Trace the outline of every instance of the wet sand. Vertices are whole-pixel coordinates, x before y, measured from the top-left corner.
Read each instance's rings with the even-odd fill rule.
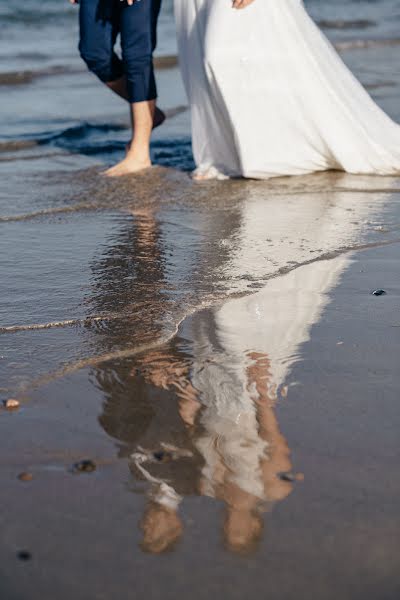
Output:
[[[5,599],[46,598],[56,593],[61,598],[105,598],[126,596],[159,598],[260,595],[275,598],[398,598],[398,497],[400,480],[397,474],[398,437],[399,263],[399,181],[392,178],[351,177],[334,173],[265,182],[192,183],[186,174],[160,168],[144,176],[113,182],[99,178],[95,167],[85,171],[47,174],[48,196],[39,193],[33,213],[22,205],[3,215],[2,255],[7,257],[1,280],[13,285],[2,306],[2,398],[17,397],[21,402],[20,410],[0,413],[2,499],[1,586]],[[93,460],[97,469],[90,473],[73,473],[73,464],[85,459]],[[44,189],[40,173],[33,178],[39,191]],[[32,481],[19,481],[21,471],[31,473]],[[241,425],[243,413],[257,425]],[[382,287],[388,294],[377,297],[370,292]],[[260,444],[267,449],[260,460]]]
[[[146,355],[104,362],[55,380],[28,394],[19,412],[0,415],[2,450],[0,462],[3,498],[1,551],[2,595],[6,598],[48,598],[56,592],[60,598],[150,597],[155,598],[207,597],[219,594],[236,599],[248,594],[278,598],[398,598],[399,589],[399,541],[398,498],[400,482],[397,472],[399,415],[398,410],[399,287],[397,274],[400,249],[397,243],[354,253],[317,324],[308,323],[310,339],[302,344],[285,381],[289,393],[278,394],[268,419],[270,436],[277,427],[289,447],[289,464],[282,470],[304,474],[304,481],[268,481],[269,499],[262,514],[263,527],[256,543],[239,549],[230,547],[224,526],[232,500],[225,493],[213,498],[202,494],[203,459],[196,454],[197,432],[184,421],[176,388],[162,389],[151,379],[162,354],[165,366],[181,366],[182,355],[193,370],[196,359],[196,327],[199,323],[215,332],[215,309],[202,310],[182,323],[177,338]],[[140,447],[159,449],[162,442],[194,452],[191,457],[157,463],[153,476],[167,480],[182,498],[178,513],[180,525],[178,539],[165,554],[154,555],[158,544],[143,549],[143,534],[139,525],[152,504],[151,485],[137,471],[128,457]],[[93,473],[71,473],[71,465],[85,457],[94,460],[98,469]],[[388,295],[374,298],[370,292],[375,286],[385,286]],[[34,480],[23,483],[16,478],[21,471],[31,472]],[[21,549],[32,553],[31,560],[23,561],[16,557]],[[319,304],[321,291],[309,291]],[[170,535],[158,524],[164,541]],[[281,469],[279,461],[271,466]]]

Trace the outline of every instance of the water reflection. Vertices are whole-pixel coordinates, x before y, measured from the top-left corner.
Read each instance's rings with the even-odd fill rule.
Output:
[[[166,290],[167,286],[165,273],[166,257],[166,250],[162,237],[163,233],[157,212],[150,208],[128,210],[132,218],[125,220],[123,227],[113,239],[105,254],[91,266],[95,275],[89,300],[93,313],[119,315],[109,324],[97,329],[94,341],[97,352],[100,346],[103,353],[111,352],[117,346],[123,348],[129,347],[132,343],[132,332],[140,330],[142,337],[142,343],[152,339],[154,335],[160,334],[160,325],[151,318],[155,311],[161,313],[168,310],[169,297]],[[151,302],[154,312],[139,310]],[[161,305],[164,310],[158,310]]]
[[[194,357],[191,364],[169,354],[167,350],[146,356],[141,362],[143,377],[150,385],[175,390],[178,401],[178,412],[188,432],[190,443],[185,449],[163,444],[155,451],[140,449],[132,455],[132,463],[150,484],[149,503],[142,523],[144,548],[151,552],[162,552],[176,542],[183,530],[178,511],[182,499],[178,464],[168,478],[164,473],[161,477],[159,463],[192,459],[195,493],[221,500],[226,506],[223,529],[225,542],[229,549],[240,552],[250,550],[259,538],[263,527],[262,512],[269,510],[276,501],[285,499],[292,490],[289,448],[279,428],[274,412],[275,401],[268,390],[269,366],[268,356],[260,353],[248,353],[243,381],[223,349],[216,349],[213,344],[205,345],[203,339],[202,353]],[[211,313],[203,313],[195,317],[195,327],[210,326]],[[152,472],[156,464],[158,473]]]
[[[218,283],[212,276],[230,258],[230,249],[218,246],[219,236],[228,237],[234,235],[240,225],[241,212],[239,203],[230,207],[229,211],[217,210],[211,213],[203,207],[187,205],[183,211],[174,203],[178,200],[171,190],[170,174],[162,172],[152,176],[160,187],[164,180],[164,191],[155,190],[155,199],[151,194],[152,182],[144,181],[142,191],[135,189],[134,198],[123,207],[124,214],[117,232],[113,231],[103,253],[92,264],[93,280],[86,302],[91,314],[99,314],[113,317],[88,330],[87,342],[93,347],[93,354],[99,355],[150,343],[176,330],[176,323],[202,298],[213,297]],[[180,199],[180,193],[190,193],[192,183],[175,186],[175,193]],[[160,199],[163,192],[171,201],[164,204]],[[200,200],[203,194],[200,189],[193,200]]]
[[[124,347],[158,335],[186,288],[193,296],[215,289],[242,291],[255,284],[263,289],[252,295],[230,299],[215,308],[203,309],[185,319],[173,341],[131,358],[119,358],[97,367],[93,372],[95,384],[103,391],[104,403],[99,423],[117,443],[119,455],[128,458],[134,480],[143,482],[148,501],[141,522],[143,550],[158,554],[171,549],[184,534],[179,508],[186,497],[205,496],[223,502],[225,514],[221,528],[226,547],[233,552],[248,552],[258,544],[265,520],[275,504],[288,498],[300,476],[293,472],[289,446],[279,427],[275,404],[286,395],[292,367],[301,356],[301,346],[309,339],[312,326],[318,322],[332,290],[351,259],[349,254],[326,260],[317,259],[358,242],[386,197],[383,193],[366,198],[357,191],[267,195],[258,185],[245,184],[241,187],[223,187],[215,206],[184,212],[185,223],[165,208],[134,213],[133,234],[109,247],[106,262],[96,271],[95,310],[112,310],[115,305],[127,316],[123,321],[111,321],[92,341],[109,349],[122,339]],[[222,210],[224,189],[237,194],[227,213]],[[125,270],[127,283],[120,295],[120,275]],[[179,227],[171,227],[174,218]]]
[[[147,480],[149,501],[142,523],[144,549],[157,553],[167,550],[182,534],[182,523],[179,517],[179,506],[187,492],[182,492],[180,463],[191,461],[194,493],[222,501],[225,505],[223,531],[226,548],[236,552],[248,552],[255,546],[263,529],[262,513],[271,511],[275,503],[283,500],[289,495],[298,476],[293,473],[288,444],[280,430],[275,411],[276,402],[281,395],[286,396],[285,382],[289,371],[298,356],[300,345],[308,339],[310,328],[318,319],[328,299],[328,293],[348,263],[348,259],[341,258],[309,265],[272,282],[259,292],[249,297],[232,300],[215,309],[201,311],[186,321],[181,330],[181,335],[174,344],[140,357],[131,372],[131,377],[148,385],[148,390],[168,390],[176,394],[177,410],[188,437],[183,446],[164,441],[164,430],[159,431],[159,440],[148,446],[142,438],[132,456],[133,472]],[[173,463],[167,470],[164,462]]]

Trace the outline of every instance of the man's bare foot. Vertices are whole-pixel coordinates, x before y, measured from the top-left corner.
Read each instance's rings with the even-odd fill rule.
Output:
[[[126,158],[121,161],[114,166],[105,171],[103,174],[109,177],[117,177],[130,174],[136,173],[142,171],[151,167],[152,165],[150,159],[138,159],[132,152],[128,152]]]
[[[150,146],[151,133],[154,125],[156,111],[155,100],[147,101],[137,102],[130,104],[130,112],[132,127],[132,140],[126,156],[121,162],[106,171],[105,175],[111,177],[117,177],[140,172],[151,167]]]

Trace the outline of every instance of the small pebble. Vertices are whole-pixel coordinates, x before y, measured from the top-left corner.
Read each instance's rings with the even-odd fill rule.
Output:
[[[381,289],[377,289],[372,292],[372,295],[377,296],[387,295],[386,294],[387,292],[385,290]]]
[[[18,476],[19,481],[28,482],[33,480],[33,476],[32,473],[26,472],[21,472]]]
[[[304,479],[304,475],[303,473],[299,473],[295,474],[288,472],[281,472],[283,473],[278,473],[278,477],[283,481],[289,482],[292,483],[296,481],[300,482],[305,480]]]
[[[19,559],[22,561],[27,561],[31,560],[32,556],[30,552],[26,550],[22,550],[17,553],[18,560]]]
[[[85,459],[74,464],[73,467],[73,472],[80,473],[90,473],[95,471],[96,469],[96,464],[91,460]]]
[[[283,472],[278,474],[279,479],[280,479],[283,481],[290,482],[294,482],[295,480],[295,476],[291,473]]]
[[[20,404],[20,403],[18,400],[11,398],[6,400],[3,403],[4,407],[8,410],[15,410],[19,408]]]

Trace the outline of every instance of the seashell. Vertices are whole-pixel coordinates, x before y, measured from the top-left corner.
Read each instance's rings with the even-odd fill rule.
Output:
[[[3,404],[6,409],[9,410],[15,410],[19,408],[20,404],[21,403],[17,400],[13,398],[11,398],[6,400],[5,400]]]

